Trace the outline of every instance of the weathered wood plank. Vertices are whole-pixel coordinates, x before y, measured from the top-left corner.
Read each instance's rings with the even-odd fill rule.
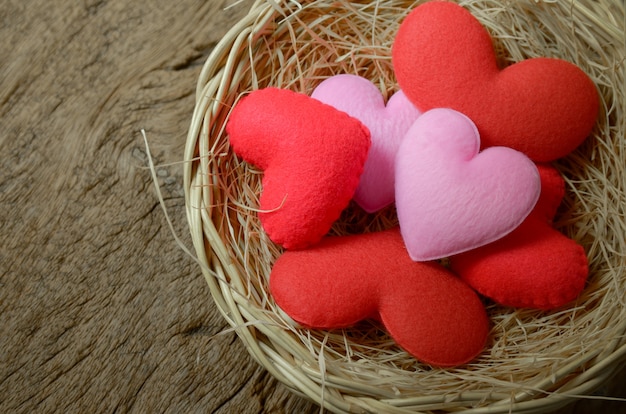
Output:
[[[157,163],[179,162],[194,103],[195,83],[203,61],[218,40],[244,12],[244,6],[224,10],[227,1],[154,1],[149,5],[115,0],[85,2],[4,2],[0,12],[0,146],[2,165],[0,179],[0,312],[0,412],[8,412],[304,412],[318,409],[288,392],[251,359],[233,332],[215,336],[227,326],[217,311],[197,266],[175,243],[156,200],[139,131],[146,128]],[[180,165],[158,167],[159,179],[178,233],[188,243]]]

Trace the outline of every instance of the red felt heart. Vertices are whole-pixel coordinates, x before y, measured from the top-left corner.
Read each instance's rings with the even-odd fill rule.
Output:
[[[408,15],[399,28],[393,46],[393,64],[398,83],[408,98],[422,111],[443,107],[454,109],[466,115],[475,122],[480,132],[483,146],[507,146],[522,152],[535,161],[550,161],[568,154],[588,136],[595,122],[599,104],[598,93],[591,79],[575,65],[560,59],[544,58],[529,59],[512,65],[502,70],[498,68],[490,35],[467,10],[452,2],[434,1],[419,6]]]
[[[253,92],[239,102],[232,112],[227,126],[230,142],[235,152],[245,160],[263,169],[264,173],[262,181],[263,189],[259,202],[261,211],[259,217],[264,228],[271,239],[289,249],[304,248],[320,240],[327,232],[354,195],[370,146],[370,131],[358,120],[326,104],[302,94],[275,88],[267,88]]]
[[[539,166],[543,192],[535,208],[526,220],[513,232],[496,242],[451,258],[451,267],[464,280],[477,291],[502,305],[523,308],[550,309],[564,305],[576,298],[584,288],[588,273],[588,262],[583,248],[574,241],[552,228],[551,221],[564,193],[563,179],[553,167]]]
[[[275,261],[270,277],[270,290],[279,307],[298,323],[311,328],[327,329],[348,327],[359,321],[370,318],[380,320],[396,342],[419,360],[437,366],[453,366],[469,362],[484,348],[489,329],[489,322],[483,305],[476,293],[460,280],[435,262],[413,262],[407,254],[399,229],[395,228],[384,232],[338,237],[327,237],[310,249],[286,252]]]

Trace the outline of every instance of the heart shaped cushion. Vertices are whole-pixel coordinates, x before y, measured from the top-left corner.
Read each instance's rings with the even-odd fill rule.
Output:
[[[559,173],[552,167],[540,165],[539,169],[542,185],[542,194],[534,210],[520,226],[501,240],[468,252],[452,257],[450,261],[451,268],[477,291],[502,305],[520,308],[528,308],[548,310],[562,306],[575,299],[584,288],[588,274],[588,263],[584,249],[574,241],[552,228],[551,222],[564,194],[564,182]]]
[[[276,88],[267,88],[254,91],[240,101],[233,110],[226,127],[233,150],[245,160],[265,170],[262,181],[263,189],[259,202],[260,206],[259,218],[270,239],[288,249],[304,248],[319,241],[327,232],[354,195],[370,145],[370,135],[368,129],[358,120],[341,111],[303,94]]]
[[[535,161],[551,161],[568,154],[588,136],[595,124],[599,103],[597,90],[590,78],[574,64],[559,59],[539,58],[525,60],[499,70],[490,35],[468,11],[453,2],[433,1],[420,5],[407,16],[399,28],[392,49],[393,64],[398,83],[408,98],[422,111],[444,106],[466,114],[477,126],[481,134],[483,147],[496,146],[508,146],[524,153]]]
[[[397,227],[388,231],[339,237],[327,237],[309,249],[285,252],[274,264],[270,277],[270,291],[278,306],[295,321],[307,327],[321,329],[345,328],[365,319],[379,319],[398,344],[419,360],[435,366],[452,366],[468,363],[483,350],[489,331],[489,322],[483,304],[474,291],[444,268],[436,263],[413,262],[408,256]]]
[[[411,257],[417,261],[433,260],[470,250],[497,240],[514,230],[532,210],[540,194],[540,180],[535,164],[522,153],[506,147],[491,147],[479,153],[480,138],[475,126],[465,115],[450,109],[440,108],[425,112],[411,127],[401,145],[396,158],[396,208],[402,234]]]
[[[402,139],[409,128],[421,113],[406,97],[400,90],[391,97],[386,106],[380,90],[370,81],[362,77],[348,74],[342,74],[328,78],[318,85],[311,96],[342,111],[358,119],[369,129],[371,137],[371,147],[357,188],[354,197],[355,202],[366,211],[372,213],[394,203],[394,160]]]

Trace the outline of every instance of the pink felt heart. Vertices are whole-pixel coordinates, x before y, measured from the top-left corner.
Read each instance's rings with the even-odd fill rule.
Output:
[[[343,74],[326,79],[312,92],[312,97],[332,106],[358,119],[369,129],[371,136],[371,147],[357,188],[353,199],[366,211],[372,213],[394,203],[394,160],[402,139],[408,129],[421,113],[406,97],[403,92],[399,91],[390,98],[386,106],[382,95],[378,88],[369,80],[355,75]]]
[[[450,108],[462,112],[473,120],[481,133],[483,147],[496,146],[507,146],[522,152],[535,161],[552,161],[569,153],[586,138],[594,126],[599,106],[599,97],[593,81],[579,68],[570,62],[553,58],[537,58],[525,60],[499,70],[490,34],[470,12],[455,3],[443,1],[431,1],[420,5],[408,15],[402,23],[395,38],[392,51],[394,71],[400,86],[409,99],[423,111],[440,107]]]
[[[415,121],[401,145],[396,158],[396,206],[402,234],[411,257],[417,261],[434,260],[473,249],[499,239],[514,230],[532,210],[540,195],[540,178],[535,164],[520,152],[504,147],[491,147],[479,153],[480,138],[474,123],[463,114],[450,109],[439,108],[428,111]]]
[[[304,94],[276,88],[266,88],[252,92],[237,104],[231,114],[227,127],[232,148],[243,159],[263,169],[263,190],[259,201],[260,207],[259,218],[270,239],[288,249],[304,248],[319,241],[328,231],[333,223],[347,206],[354,195],[370,144],[369,132],[361,122],[334,108]]]

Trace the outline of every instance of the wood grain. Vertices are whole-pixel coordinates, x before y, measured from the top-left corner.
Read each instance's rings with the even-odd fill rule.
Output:
[[[213,304],[198,267],[176,246],[154,193],[140,130],[145,128],[158,165],[180,161],[194,102],[195,83],[204,60],[218,40],[244,12],[245,5],[226,10],[226,1],[130,2],[113,0],[84,2],[5,1],[0,9],[0,149],[2,163],[0,185],[0,259],[2,274],[0,285],[0,412],[315,412],[317,408],[290,393],[251,359],[234,333],[218,334],[227,327]],[[178,234],[188,243],[180,165],[158,167],[159,180]]]
[[[233,1],[155,0],[147,4],[117,0],[86,0],[81,2],[4,0],[0,14],[0,412],[180,412],[245,413],[318,412],[318,407],[292,394],[252,360],[234,333],[221,333],[227,326],[209,297],[209,292],[196,264],[175,244],[157,200],[147,166],[147,156],[139,131],[145,128],[155,160],[160,184],[177,233],[190,246],[185,216],[180,160],[194,103],[195,82],[205,59],[221,36],[242,16],[249,3],[226,9]],[[573,407],[566,412],[585,412]]]

